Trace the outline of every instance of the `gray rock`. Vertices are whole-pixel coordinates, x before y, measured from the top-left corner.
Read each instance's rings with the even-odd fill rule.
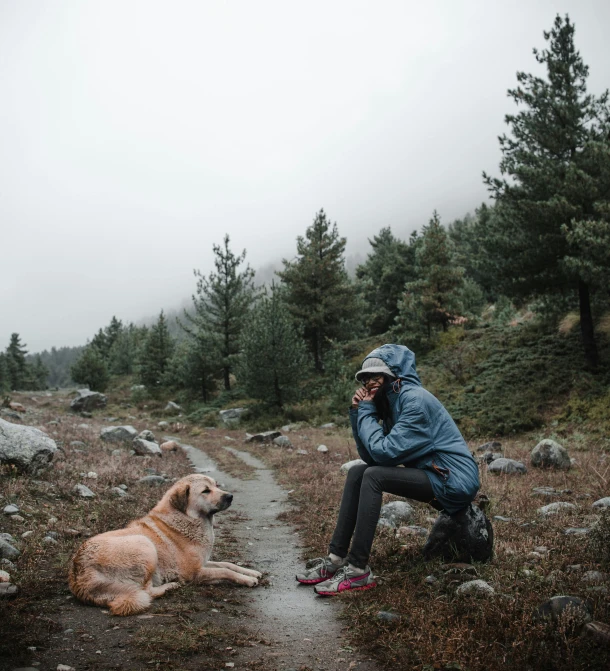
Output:
[[[493,529],[490,522],[481,509],[471,503],[467,509],[455,515],[451,516],[444,512],[440,513],[430,532],[429,537],[423,549],[423,554],[426,559],[441,557],[446,560],[463,562],[478,561],[484,562],[490,560],[493,554]]]
[[[19,471],[33,475],[37,474],[47,468],[58,448],[55,442],[41,431],[32,427],[13,424],[0,419],[0,463],[14,465]]]
[[[281,427],[282,432],[287,433],[296,430],[301,427],[300,426],[300,425],[296,423],[291,423],[293,424],[288,424]]]
[[[54,545],[58,544],[58,543],[57,539],[47,535],[48,536],[43,537],[42,542],[44,544],[50,545]]]
[[[567,502],[555,502],[538,508],[538,513],[545,516],[553,515],[558,513],[564,511],[576,510],[577,506],[575,504]]]
[[[417,536],[428,536],[428,529],[414,525],[400,526],[397,531],[397,535],[402,537]]]
[[[599,584],[607,581],[608,577],[607,575],[599,571],[593,570],[589,570],[584,573],[581,578],[582,581],[595,584]]]
[[[261,443],[270,443],[282,435],[279,431],[268,431],[255,434],[246,434],[245,443],[252,443],[256,442]]]
[[[134,450],[137,455],[144,456],[162,456],[162,452],[159,445],[155,442],[152,442],[139,437],[138,437],[133,440],[132,446]]]
[[[45,536],[57,539],[59,538],[59,533],[56,531],[54,531],[50,530],[45,533]]]
[[[84,442],[76,440],[70,442],[70,447],[77,448],[86,448],[87,446]]]
[[[434,584],[439,581],[438,580],[434,575],[429,575],[425,578],[425,582],[428,584]]]
[[[241,419],[247,412],[247,408],[233,408],[219,411],[220,418],[224,425],[228,427],[233,427],[238,425]]]
[[[332,422],[331,422],[323,424],[318,428],[323,429],[331,429],[336,428],[336,424]]]
[[[14,543],[15,541],[14,537],[9,533],[4,532],[6,533],[0,533],[0,539],[10,543]]]
[[[379,611],[376,616],[376,619],[381,621],[388,622],[395,622],[400,620],[402,618],[399,614],[386,611]]]
[[[78,484],[73,487],[73,492],[79,496],[83,498],[94,498],[96,494],[86,486],[82,484]]]
[[[174,402],[170,401],[169,401],[165,407],[164,412],[168,414],[177,414],[181,412],[182,410],[181,406],[180,406]]]
[[[507,517],[499,515],[497,515],[492,518],[496,521],[505,522],[511,522],[512,520],[512,518]]]
[[[21,422],[22,420],[21,416],[17,412],[4,408],[0,408],[0,416],[4,417],[9,420],[14,421]]]
[[[328,453],[328,447],[322,444],[316,448],[318,452],[323,453]]]
[[[502,444],[497,441],[491,441],[483,444],[476,449],[477,452],[485,452],[502,451]]]
[[[394,501],[382,506],[378,523],[378,525],[393,528],[404,526],[410,522],[414,514],[414,509],[411,505],[404,501]]]
[[[145,484],[151,486],[159,486],[164,484],[167,482],[165,478],[161,476],[155,475],[149,475],[139,479],[136,484]]]
[[[595,501],[592,505],[592,507],[598,509],[610,509],[610,497],[605,497]]]
[[[18,514],[15,514],[11,516],[11,520],[17,522],[21,523],[26,521],[25,520],[24,517]]]
[[[479,456],[478,459],[479,463],[484,463],[489,464],[495,461],[503,458],[502,453],[485,452],[485,453]]]
[[[7,541],[3,539],[0,539],[0,558],[4,559],[11,560],[18,558],[21,553]]]
[[[487,468],[488,472],[495,474],[524,474],[528,471],[523,463],[515,460],[502,457],[489,463]]]
[[[9,504],[3,508],[3,513],[6,515],[11,515],[16,514],[20,512],[19,508],[15,505],[13,504]]]
[[[123,484],[119,484],[121,485],[118,485],[118,487],[125,491],[129,490],[128,489],[127,485]]]
[[[564,615],[570,615],[575,629],[592,620],[591,613],[591,605],[578,597],[559,595],[551,598],[541,604],[536,611],[537,618],[548,620],[554,623],[558,623]]]
[[[0,583],[0,598],[10,598],[16,596],[18,593],[19,589],[17,586],[7,582],[2,582],[4,583]]]
[[[532,494],[535,496],[545,497],[550,499],[572,493],[572,491],[568,489],[559,490],[552,487],[546,486],[541,487],[534,487],[532,490]]]
[[[308,453],[308,451],[303,449],[299,449],[301,450],[297,450],[296,454],[301,455],[307,455]]]
[[[361,459],[356,459],[342,464],[341,468],[339,469],[343,472],[348,472],[353,466],[357,466],[362,465],[366,463]]]
[[[128,496],[127,492],[123,489],[119,487],[114,487],[109,490],[115,497],[120,498]]]
[[[549,439],[545,439],[538,443],[531,453],[530,458],[531,466],[539,468],[550,468],[569,469],[571,466],[570,458],[566,450],[555,441]]]
[[[1,566],[6,570],[15,570],[16,568],[15,564],[12,562],[7,558],[0,558],[0,567]],[[1,551],[0,553],[0,557],[1,557]]]
[[[147,429],[145,429],[139,433],[137,437],[152,442],[156,442],[155,436],[154,436],[153,432]]]
[[[282,447],[292,447],[292,444],[290,440],[287,436],[281,435],[273,439],[273,443],[277,446]]]
[[[106,442],[121,442],[130,443],[137,437],[138,433],[134,427],[130,425],[126,425],[122,426],[113,426],[102,428],[100,435],[101,439]]]
[[[456,590],[456,594],[462,596],[493,596],[495,592],[494,588],[485,581],[480,579],[467,581],[458,586]]]
[[[124,453],[124,451],[120,449],[115,449],[111,451],[111,456],[122,456]]]
[[[71,403],[70,408],[76,412],[89,412],[95,409],[105,407],[107,403],[107,399],[106,396],[98,392],[87,390],[89,389],[82,389],[77,391],[78,395]]]
[[[34,534],[34,532],[33,530],[29,530],[21,534],[21,538],[23,539],[27,539],[28,538]]]
[[[565,535],[586,535],[590,532],[590,528],[567,528],[563,531]]]
[[[160,428],[165,430],[166,429],[170,426],[168,422],[164,421],[160,421],[157,426]]]

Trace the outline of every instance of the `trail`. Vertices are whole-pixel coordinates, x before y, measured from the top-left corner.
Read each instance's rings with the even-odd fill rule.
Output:
[[[351,669],[362,671],[377,671],[378,667],[371,660],[361,657],[351,649],[343,634],[338,600],[318,597],[311,587],[299,585],[293,577],[303,564],[300,551],[301,543],[297,534],[291,526],[277,519],[278,514],[288,507],[287,492],[276,483],[271,470],[260,460],[248,452],[231,448],[225,448],[257,470],[258,478],[250,480],[240,480],[219,470],[214,462],[201,449],[182,444],[195,470],[208,473],[234,495],[233,509],[241,514],[233,529],[234,534],[244,543],[245,554],[255,568],[267,574],[269,585],[251,590],[250,624],[262,638],[274,642],[272,647],[262,646],[243,649],[234,659],[236,669],[245,668],[246,664],[267,670],[283,671],[305,669],[316,671],[340,671]]]

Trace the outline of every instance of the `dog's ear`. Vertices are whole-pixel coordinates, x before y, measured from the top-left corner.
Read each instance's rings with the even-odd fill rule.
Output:
[[[171,495],[170,499],[170,503],[173,508],[185,514],[187,510],[190,492],[190,487],[191,486],[187,485],[183,487],[178,489]]]

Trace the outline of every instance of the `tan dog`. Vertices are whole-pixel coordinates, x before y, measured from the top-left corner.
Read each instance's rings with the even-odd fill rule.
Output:
[[[69,585],[72,592],[82,601],[108,607],[113,615],[129,615],[141,612],[150,606],[152,599],[180,586],[180,582],[216,583],[225,580],[252,587],[257,586],[261,573],[226,562],[208,562],[212,552],[214,536],[212,515],[231,506],[233,495],[219,489],[213,479],[205,475],[193,474],[182,478],[171,487],[148,515],[129,524],[127,528],[107,532],[91,538],[83,543],[72,558],[69,573]]]

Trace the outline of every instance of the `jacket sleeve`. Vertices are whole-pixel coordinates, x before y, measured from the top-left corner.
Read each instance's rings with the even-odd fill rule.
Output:
[[[357,425],[357,432],[363,445],[377,465],[391,466],[408,461],[411,457],[416,458],[429,448],[431,439],[428,419],[424,411],[418,403],[404,403],[396,422],[389,433],[385,436],[382,428],[378,423],[375,405],[371,402],[360,402],[358,410]]]
[[[349,413],[353,436],[356,444],[359,457],[369,465],[375,465],[375,461],[374,461],[362,442],[358,434],[358,429],[357,425],[358,419],[358,409],[350,408]]]

